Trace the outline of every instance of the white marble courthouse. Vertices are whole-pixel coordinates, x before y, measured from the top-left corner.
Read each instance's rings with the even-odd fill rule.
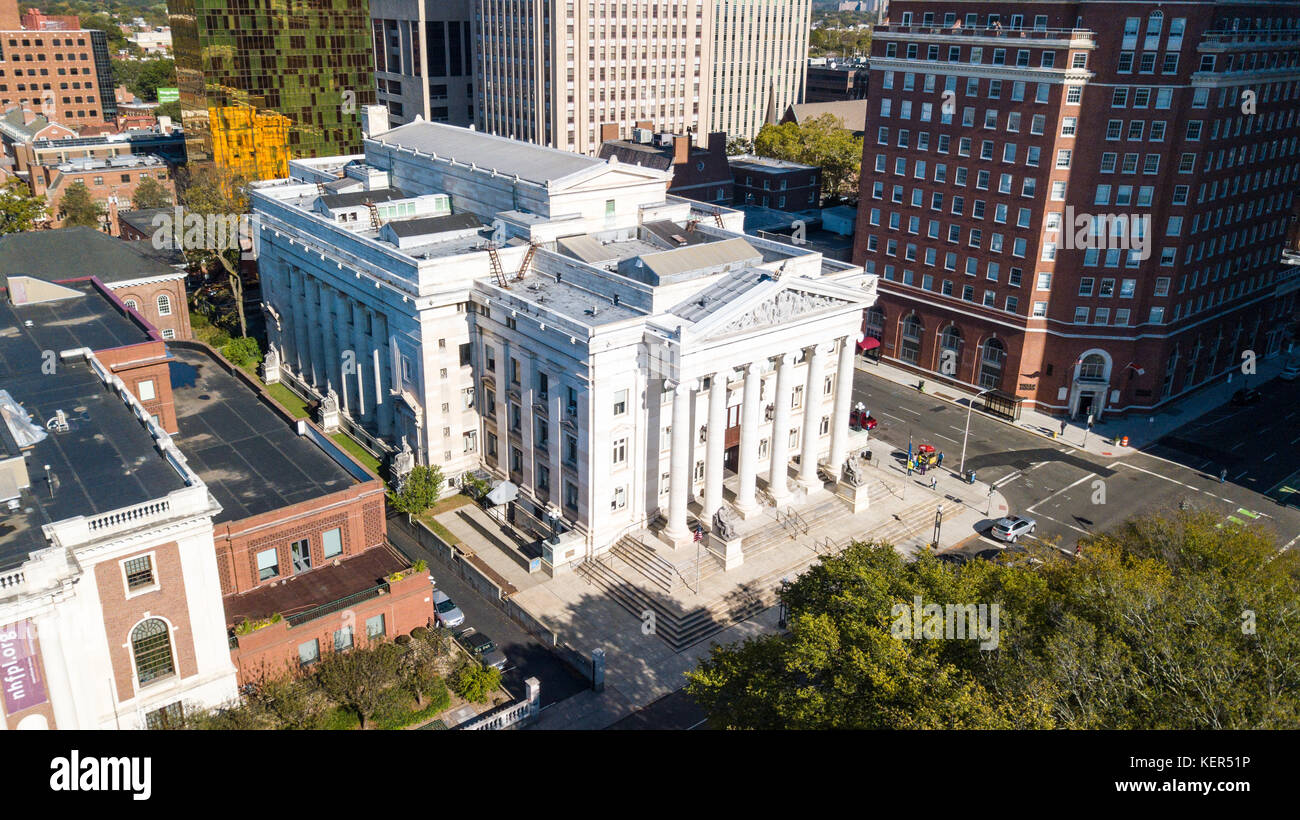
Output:
[[[661,520],[666,541],[689,541],[695,518],[707,524],[723,504],[743,515],[824,493],[817,463],[840,465],[847,454],[853,359],[866,308],[875,302],[875,277],[806,249],[742,235],[742,214],[667,196],[665,172],[577,155],[446,125],[418,122],[368,137],[364,155],[292,162],[290,179],[258,183],[253,194],[268,331],[289,379],[316,396],[334,390],[347,422],[395,448],[405,439],[421,463],[439,464],[450,479],[480,467],[515,483],[534,509],[558,511],[573,536],[551,560],[557,568],[603,550],[629,530]]]

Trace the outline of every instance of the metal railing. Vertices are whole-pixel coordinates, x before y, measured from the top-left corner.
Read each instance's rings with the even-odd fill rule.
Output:
[[[389,584],[385,582],[376,586],[312,608],[300,613],[286,616],[285,620],[290,628],[298,626],[326,615],[346,609],[360,602],[378,597],[389,592]]]
[[[798,511],[791,506],[787,506],[787,516],[791,518],[795,522],[795,526],[799,528],[805,535],[809,534],[810,528],[806,521]]]

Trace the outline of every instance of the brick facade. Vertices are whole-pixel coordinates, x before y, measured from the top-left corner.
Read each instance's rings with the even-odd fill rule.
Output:
[[[880,338],[883,357],[927,376],[1015,394],[1037,410],[1082,418],[1089,414],[1147,412],[1240,366],[1245,351],[1268,356],[1279,349],[1286,320],[1295,308],[1296,276],[1279,261],[1300,171],[1297,161],[1300,33],[1286,3],[1240,4],[1128,2],[1098,6],[1074,3],[996,3],[979,6],[899,1],[872,39],[871,84],[853,261],[880,276],[879,303],[868,315],[868,332]],[[1145,258],[1135,242],[1089,250],[1074,239],[1093,218],[1148,219]],[[1257,114],[1244,113],[1241,88],[1257,93]]]

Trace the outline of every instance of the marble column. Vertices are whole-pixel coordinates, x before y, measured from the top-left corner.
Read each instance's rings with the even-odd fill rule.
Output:
[[[397,399],[388,393],[396,386],[396,381],[390,368],[392,361],[387,316],[377,312],[373,315],[372,338],[375,346],[373,351],[375,382],[377,424],[380,436],[396,446],[401,444],[394,439],[394,416]],[[384,373],[388,373],[386,388]]]
[[[755,495],[758,464],[759,427],[761,391],[761,362],[753,362],[745,367],[745,375],[742,399],[742,413],[741,436],[738,466],[738,489],[736,499],[736,507],[742,514],[749,515],[761,510]]]
[[[497,465],[499,470],[508,477],[510,472],[510,451],[511,447],[509,431],[510,415],[510,345],[503,340],[500,345],[500,354],[496,376],[496,389],[498,404],[498,448]]]
[[[352,301],[352,344],[355,362],[355,387],[357,398],[357,405],[354,417],[358,422],[370,417],[370,404],[367,400],[365,388],[370,346],[366,337],[366,308],[357,302]]]
[[[669,508],[667,524],[663,534],[674,542],[686,540],[690,535],[687,524],[688,491],[693,477],[689,461],[690,453],[690,415],[693,387],[684,381],[674,387],[672,407]]]
[[[817,457],[820,439],[820,427],[823,390],[823,374],[826,355],[818,344],[806,349],[807,370],[804,394],[804,418],[802,430],[802,447],[799,479],[806,489],[820,488],[823,483],[819,480]]]
[[[562,422],[564,409],[562,405],[563,387],[557,374],[551,376],[551,393],[548,399],[548,411],[550,430],[550,501],[558,509],[562,509],[562,462],[564,451],[564,437]]]
[[[731,370],[727,369],[714,374],[712,378],[709,396],[706,447],[706,479],[702,513],[702,519],[710,523],[723,502],[724,455],[726,432],[727,380]]]
[[[849,421],[855,368],[854,364],[855,346],[852,335],[840,339],[839,363],[836,378],[833,415],[831,425],[831,446],[829,458],[832,473],[838,476],[841,469],[848,456],[849,440]]]
[[[307,309],[307,299],[304,276],[300,270],[290,268],[290,288],[292,304],[286,307],[294,314],[294,345],[293,358],[295,375],[304,382],[310,381],[311,361],[309,335],[311,327]]]
[[[307,329],[308,341],[308,356],[310,360],[310,369],[303,377],[315,388],[323,390],[325,381],[323,365],[323,345],[321,323],[320,299],[321,289],[319,283],[311,278],[306,278],[304,282],[308,319]]]
[[[774,407],[770,449],[769,491],[778,505],[788,499],[791,494],[788,484],[790,417],[793,381],[793,354],[779,354],[776,358],[776,389],[773,397]]]

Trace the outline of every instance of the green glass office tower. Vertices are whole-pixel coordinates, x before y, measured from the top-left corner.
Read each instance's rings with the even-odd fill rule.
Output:
[[[355,153],[361,149],[361,108],[374,102],[368,0],[168,0],[188,162],[214,162],[252,180],[287,177],[289,159]]]

